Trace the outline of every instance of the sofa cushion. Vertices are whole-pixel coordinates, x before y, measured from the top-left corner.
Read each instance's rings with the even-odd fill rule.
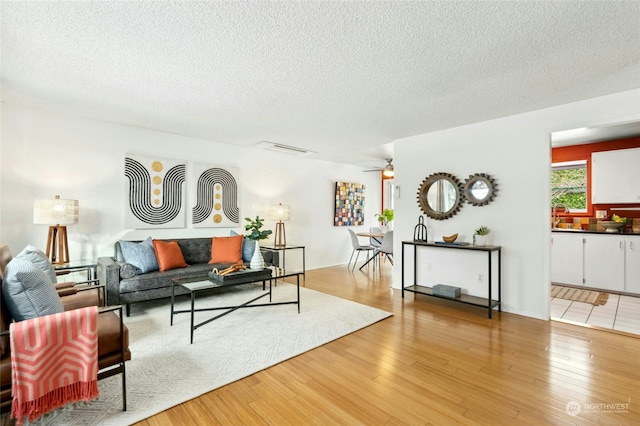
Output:
[[[12,316],[16,321],[20,321],[50,314],[63,312],[64,308],[53,284],[47,275],[25,258],[17,257],[10,261],[6,268],[2,288],[3,298]]]
[[[255,250],[255,246],[256,244],[255,240],[251,240],[244,237],[242,245],[242,260],[245,262],[250,262]],[[236,233],[235,231],[231,230],[230,233],[231,236],[236,236],[241,234]]]
[[[143,297],[139,300],[148,300],[143,294],[156,289],[170,289],[172,280],[176,278],[191,280],[207,280],[209,271],[214,267],[222,270],[232,265],[229,264],[211,265],[204,263],[205,264],[189,265],[188,267],[170,270],[163,272],[158,271],[137,275],[129,279],[122,279],[119,284],[119,291],[121,296],[125,294],[137,293],[137,295]],[[165,292],[164,297],[170,296],[170,292]]]
[[[216,264],[229,263],[233,264],[242,262],[242,242],[245,236],[239,235],[235,236],[225,237],[213,237],[212,241],[211,258],[208,263],[211,264]]]
[[[188,266],[183,257],[180,247],[176,241],[167,242],[158,240],[153,240],[153,242],[159,266],[161,272],[169,270]]]
[[[147,239],[139,243],[128,241],[118,241],[125,262],[134,266],[138,274],[154,271],[158,271],[159,267],[153,242],[150,236]]]
[[[190,265],[199,264],[207,264],[211,257],[211,252],[212,242],[210,237],[208,238],[188,238],[176,239],[184,257],[186,263]]]
[[[55,270],[51,262],[48,258],[44,252],[32,245],[28,245],[15,257],[20,257],[24,258],[28,260],[35,266],[46,274],[54,284],[57,280]]]

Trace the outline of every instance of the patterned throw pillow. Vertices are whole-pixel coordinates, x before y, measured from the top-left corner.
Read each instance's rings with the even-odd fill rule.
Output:
[[[11,314],[16,321],[21,321],[41,316],[63,312],[64,310],[62,303],[53,283],[45,273],[25,258],[16,257],[6,266],[2,289],[3,297]]]
[[[19,257],[24,258],[28,260],[36,267],[44,272],[50,279],[53,283],[57,283],[57,277],[53,266],[48,258],[44,252],[32,245],[28,245],[15,257]]]
[[[159,267],[151,237],[148,237],[147,239],[139,243],[127,241],[119,241],[120,248],[125,261],[126,262],[134,266],[137,274],[147,273],[148,272],[157,271]]]
[[[160,271],[163,272],[169,270],[189,266],[185,261],[180,247],[176,241],[166,242],[159,240],[153,240],[153,242]]]
[[[242,244],[242,260],[245,262],[250,262],[255,250],[255,241],[250,239],[244,238]],[[236,233],[235,231],[231,230],[230,233],[231,236],[236,236],[241,234]]]
[[[222,237],[213,237],[212,239],[211,260],[207,263],[212,264],[234,264],[242,262],[242,243],[244,239],[244,235],[236,235],[238,236]]]

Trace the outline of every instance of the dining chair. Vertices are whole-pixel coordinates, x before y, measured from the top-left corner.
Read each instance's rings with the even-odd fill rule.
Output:
[[[353,250],[347,267],[349,267],[354,254],[357,252],[356,258],[353,265],[352,270],[354,270],[359,256],[361,252],[367,252],[367,263],[369,260],[370,253],[376,251],[375,247],[368,245],[361,245],[356,234],[352,229],[348,229],[351,239]]]
[[[388,231],[385,235],[382,241],[381,246],[376,250],[376,254],[378,257],[382,253],[384,253],[389,261],[393,266],[393,231]]]
[[[374,246],[372,247],[379,248],[381,245],[381,241],[379,238],[371,237],[370,236],[370,240],[369,245]],[[375,233],[382,233],[382,230],[378,227],[370,227],[370,233],[374,234]]]
[[[387,231],[382,240],[381,246],[375,249],[374,253],[372,258],[368,260],[358,269],[362,270],[369,262],[374,262],[374,266],[377,259],[379,265],[380,256],[384,253],[393,266],[393,231]]]
[[[382,240],[380,237],[370,237],[369,240],[369,245],[377,249],[381,246]],[[372,234],[380,234],[382,233],[382,229],[378,227],[370,227],[370,231],[368,231]],[[379,265],[379,258],[375,259],[374,259]],[[374,262],[374,269],[376,265]]]

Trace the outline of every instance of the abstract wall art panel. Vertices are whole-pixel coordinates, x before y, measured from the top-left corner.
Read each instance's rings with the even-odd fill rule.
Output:
[[[351,226],[364,225],[364,202],[365,198],[364,193],[365,185],[357,183],[336,182],[335,191],[335,205],[334,226]]]
[[[192,227],[237,227],[240,223],[240,217],[238,203],[238,179],[239,169],[231,167],[223,167],[200,163],[194,163],[191,168],[193,173],[189,185],[195,198],[192,203]]]
[[[125,158],[125,175],[128,179],[128,201],[125,211],[125,227],[137,229],[148,228],[184,228],[186,223],[184,186],[186,173],[185,161],[131,154],[127,154]]]

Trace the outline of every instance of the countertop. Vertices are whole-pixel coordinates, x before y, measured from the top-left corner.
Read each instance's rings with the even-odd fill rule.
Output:
[[[557,228],[552,228],[552,232],[567,233],[597,234],[616,236],[627,236],[625,235],[634,236],[640,236],[640,233],[636,233],[632,232],[628,233],[615,233],[603,231],[585,230],[579,229]]]

